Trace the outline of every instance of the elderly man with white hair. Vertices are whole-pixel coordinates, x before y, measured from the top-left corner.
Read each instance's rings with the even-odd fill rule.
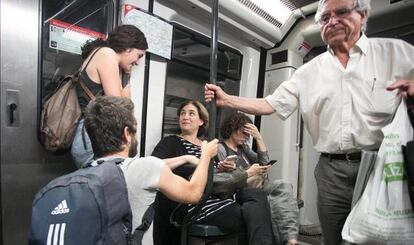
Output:
[[[276,113],[283,119],[287,118],[299,107],[306,127],[311,136],[315,149],[322,154],[314,172],[318,188],[318,212],[325,244],[330,245],[342,244],[341,231],[351,208],[351,202],[362,150],[373,150],[378,149],[383,138],[381,129],[390,122],[402,97],[414,97],[414,46],[400,40],[381,38],[368,38],[364,33],[370,9],[370,0],[320,0],[315,20],[320,27],[322,39],[328,46],[326,51],[298,69],[289,80],[284,82],[270,95],[265,98],[247,98],[228,95],[220,87],[210,84],[205,85],[205,99],[210,102],[215,96],[217,105],[233,108],[250,114],[263,115]]]

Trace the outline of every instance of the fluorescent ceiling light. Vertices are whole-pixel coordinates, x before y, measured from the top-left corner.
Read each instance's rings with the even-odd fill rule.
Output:
[[[292,11],[287,7],[279,0],[250,0],[250,2],[252,2],[272,16],[283,24],[285,23],[292,13]]]

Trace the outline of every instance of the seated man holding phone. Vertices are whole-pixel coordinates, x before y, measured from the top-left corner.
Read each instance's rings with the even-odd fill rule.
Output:
[[[298,218],[299,212],[296,199],[293,195],[293,190],[292,185],[280,180],[268,182],[267,173],[276,160],[269,161],[267,148],[261,135],[257,128],[245,114],[239,113],[235,113],[226,118],[221,125],[220,133],[224,140],[219,145],[217,158],[220,160],[217,166],[218,171],[226,172],[233,171],[237,168],[241,168],[245,170],[247,174],[247,181],[246,188],[262,188],[267,194],[271,212],[273,231],[277,244],[297,244],[297,240],[299,229]],[[251,135],[255,141],[257,146],[257,152],[254,152],[247,143]]]

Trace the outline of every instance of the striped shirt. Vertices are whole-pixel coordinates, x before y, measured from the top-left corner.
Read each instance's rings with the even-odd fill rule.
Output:
[[[232,204],[236,202],[235,193],[231,198],[223,199],[217,197],[211,196],[209,198],[206,202],[206,203],[202,208],[201,212],[197,220],[198,221],[202,220],[208,216],[213,214]],[[186,149],[186,153],[189,155],[193,155],[199,158],[200,158],[201,154],[201,147],[192,143],[188,141],[183,138],[179,137],[181,143],[184,147]],[[190,212],[194,209],[194,205],[189,204],[188,206],[189,208],[188,212]]]

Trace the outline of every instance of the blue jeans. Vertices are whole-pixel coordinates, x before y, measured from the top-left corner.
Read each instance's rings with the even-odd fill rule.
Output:
[[[81,168],[85,166],[92,161],[94,156],[92,147],[90,139],[85,129],[83,133],[84,135],[82,138],[82,130],[84,123],[84,119],[81,119],[78,124],[75,135],[72,145],[71,152],[71,154],[76,166],[79,168]],[[83,140],[84,138],[85,142]]]

